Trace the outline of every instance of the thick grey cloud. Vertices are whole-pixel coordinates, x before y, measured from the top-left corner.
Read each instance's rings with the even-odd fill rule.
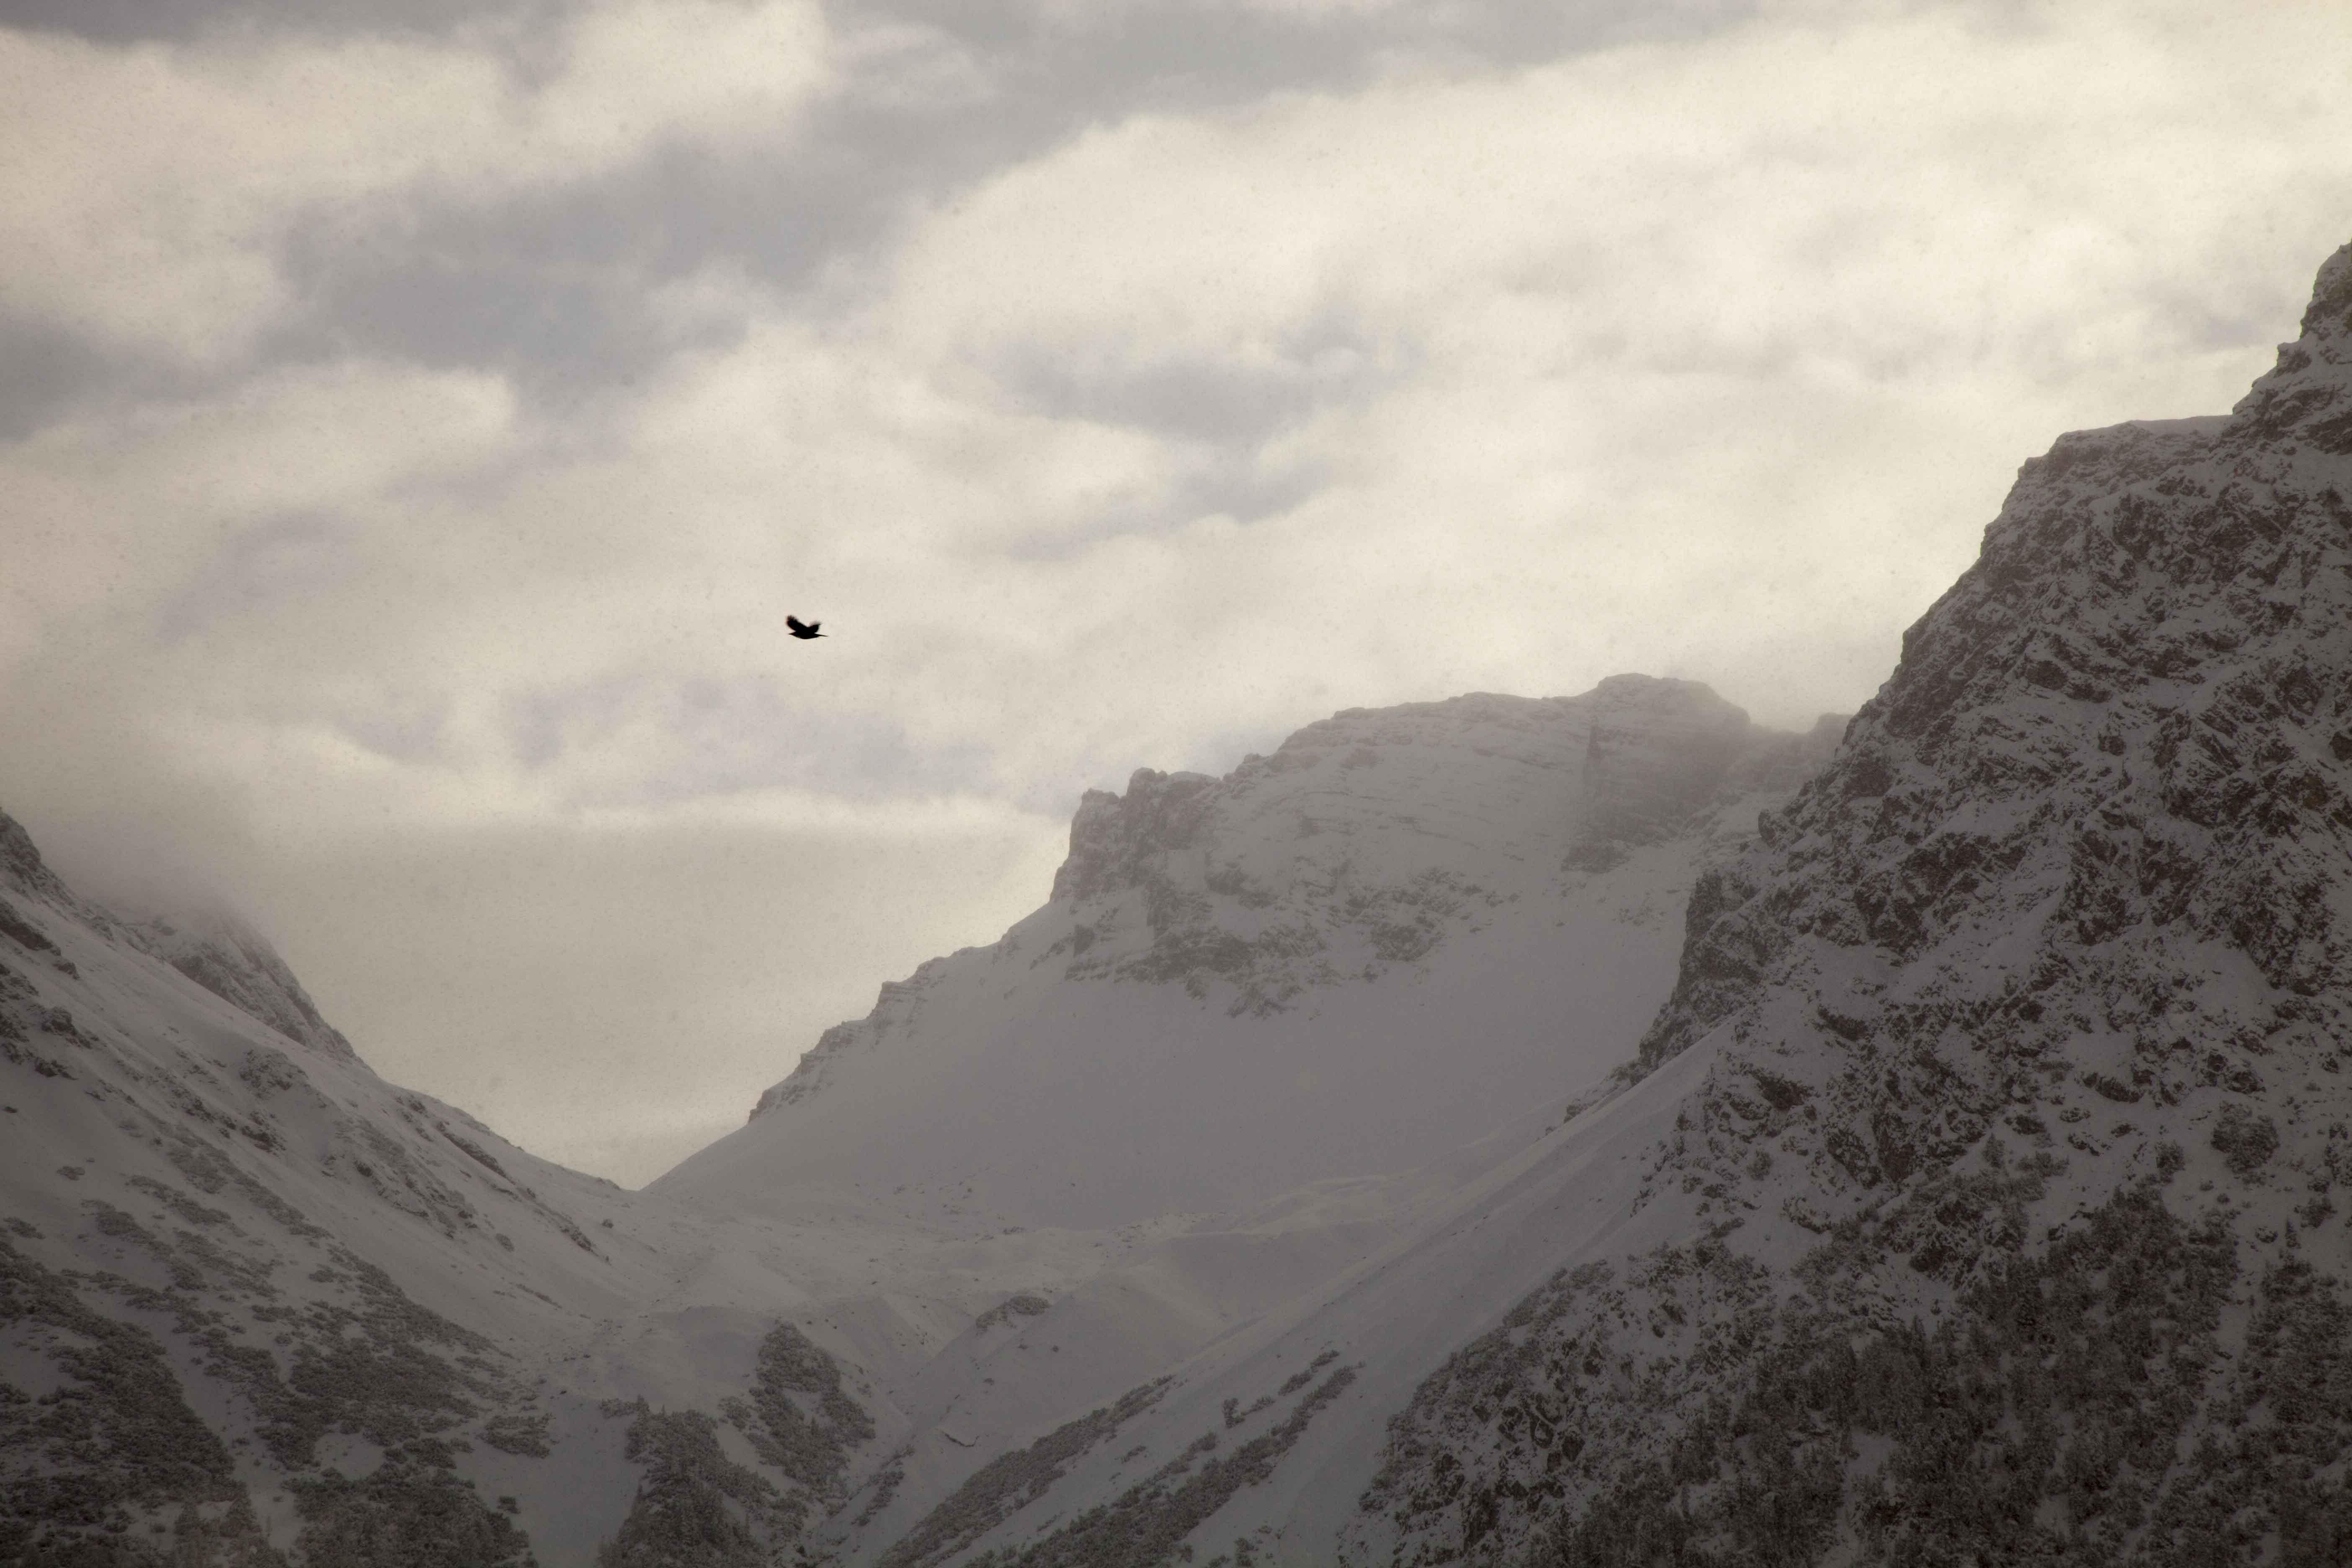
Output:
[[[309,0],[295,8],[269,0],[8,0],[0,6],[0,26],[61,34],[114,45],[156,42],[184,43],[226,36],[299,30],[314,37],[440,33],[464,27],[547,26],[565,6],[566,0]]]
[[[0,321],[0,363],[7,365],[7,374],[0,379],[0,441],[28,435],[108,384],[115,368],[97,348],[66,328],[41,321]]]
[[[323,342],[432,363],[497,364],[560,406],[599,376],[629,376],[675,345],[645,319],[646,291],[723,257],[772,288],[796,291],[884,246],[909,216],[1093,126],[1146,112],[1214,112],[1290,92],[1348,90],[1410,61],[1517,67],[1633,39],[1690,37],[1750,13],[1748,5],[1512,5],[1376,7],[1113,5],[1097,8],[910,4],[834,8],[851,57],[844,89],[810,110],[801,154],[784,159],[675,148],[602,179],[497,205],[431,201],[373,229],[320,222],[289,237],[287,264],[304,302],[304,327],[277,340],[278,353],[316,353]],[[1207,373],[1178,367],[1107,392],[1108,397],[1185,423],[1247,416],[1236,404],[1275,392],[1267,385],[1203,384]],[[434,8],[383,16],[357,2],[308,26],[398,24],[429,29]],[[1068,373],[1043,363],[1015,373],[1045,393]]]
[[[633,1177],[726,1121],[828,1024],[929,951],[992,937],[1042,896],[1076,795],[1147,764],[1221,768],[1331,709],[1488,689],[1570,692],[1625,668],[1699,678],[1777,722],[1858,703],[1890,666],[1899,631],[1966,563],[2015,465],[2068,426],[2225,407],[2265,363],[2352,208],[2352,110],[2330,72],[2352,33],[2340,7],[2277,5],[2217,24],[2195,6],[1809,3],[1757,5],[908,3],[824,8],[793,0],[592,0],[476,10],[352,5],[14,8],[0,29],[0,341],[15,350],[0,420],[0,800],[101,882],[227,887],[262,921],[373,1060],[545,1147]],[[826,621],[815,645],[779,635],[787,610]]]

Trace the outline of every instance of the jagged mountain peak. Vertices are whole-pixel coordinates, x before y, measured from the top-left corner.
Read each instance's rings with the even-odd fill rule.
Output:
[[[1643,1042],[1652,1064],[1734,1016],[1743,1037],[1833,1046],[1858,1032],[1900,1039],[1963,1026],[1979,1062],[2058,1062],[2087,1055],[2170,1097],[2289,1047],[2323,1058],[2342,1032],[2352,770],[2352,405],[2344,376],[2310,374],[2343,330],[2308,330],[2232,416],[2074,434],[2024,467],[1975,564],[1906,637],[1902,661],[1824,772],[1760,826],[1757,851],[1706,879],[1695,897],[1677,994]],[[1817,1015],[1783,1039],[1758,1010],[1798,989],[1814,997]],[[1989,1067],[1983,1091],[1997,1100],[2026,1090]],[[2352,268],[2342,252],[2322,274],[2321,300]]]
[[[1930,1545],[1957,1560],[2337,1563],[2352,1546],[2352,1500],[2340,1478],[2352,1446],[2339,1334],[2352,1315],[2346,1237],[2328,1194],[2352,1173],[2352,1102],[2343,1060],[2352,998],[2352,247],[2324,267],[2300,337],[2226,418],[2138,422],[2066,436],[2023,468],[1975,563],[1906,636],[1901,663],[1822,770],[1693,891],[1677,982],[1628,1076],[1673,1077],[1681,1109],[1626,1206],[1653,1251],[1587,1250],[1424,1384],[1389,1432],[1381,1472],[1346,1535],[1351,1560],[1631,1562],[1664,1529],[1708,1560],[1906,1561]]]
[[[0,877],[12,890],[46,899],[62,899],[68,896],[62,884],[49,869],[32,838],[19,822],[4,810],[0,810]]]
[[[2320,268],[2315,278],[2313,295],[2299,323],[2300,340],[2305,342],[2331,342],[2352,338],[2352,244],[2347,244],[2333,254]]]
[[[1116,1560],[1120,1541],[1346,1565],[2104,1562],[2156,1568],[2352,1561],[2352,1247],[2331,1193],[2352,1177],[2352,1096],[2344,1069],[2352,952],[2352,392],[2345,385],[2352,252],[2325,268],[2303,333],[2231,416],[2074,433],[2023,467],[1976,563],[1906,636],[1901,664],[1818,773],[1692,889],[1676,978],[1618,1093],[1496,1169],[1406,1241],[1184,1368],[1188,1382],[976,1542],[1015,1568]],[[1328,1360],[1352,1376],[1319,1413],[1305,1403],[1210,1459],[1197,1434],[1293,1389],[1296,1370]]]
[[[1477,692],[1439,701],[1345,710],[1292,733],[1271,755],[1251,754],[1225,776],[1137,769],[1123,794],[1088,790],[1072,821],[1070,851],[1053,885],[1055,902],[1076,902],[1143,883],[1167,871],[1170,855],[1203,848],[1223,817],[1229,839],[1234,817],[1266,815],[1274,802],[1326,792],[1323,781],[1294,778],[1334,760],[1344,773],[1451,751],[1574,772],[1577,826],[1587,841],[1631,844],[1675,832],[1708,805],[1727,784],[1790,787],[1827,753],[1821,737],[1790,736],[1761,729],[1740,709],[1696,681],[1621,673],[1578,697],[1536,699]],[[1301,806],[1294,843],[1346,826]]]

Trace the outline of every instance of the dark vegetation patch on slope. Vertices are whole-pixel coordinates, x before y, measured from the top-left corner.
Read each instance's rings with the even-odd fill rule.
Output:
[[[64,1060],[40,1048],[41,1037],[54,1037],[59,1044],[80,1044],[66,1010],[47,1008],[39,1003],[37,990],[28,979],[5,963],[0,963],[0,1063],[28,1069],[41,1077],[71,1079],[76,1075]]]
[[[2119,1191],[2036,1253],[2010,1252],[1989,1263],[1938,1322],[1896,1320],[1853,1282],[1887,1261],[1883,1245],[1853,1226],[1808,1259],[1806,1292],[1759,1295],[1743,1322],[1720,1312],[1706,1379],[1689,1383],[1671,1354],[1644,1350],[1605,1268],[1555,1281],[1429,1380],[1392,1426],[1387,1462],[1361,1507],[1388,1513],[1411,1544],[1403,1562],[1512,1561],[1577,1568],[1815,1563],[1840,1542],[1864,1563],[2035,1563],[2179,1568],[2260,1560],[2312,1568],[2352,1560],[2352,1311],[2339,1285],[2294,1258],[2267,1268],[2247,1299],[2231,1226],[2215,1213],[2190,1224],[2171,1213],[2152,1183]],[[2254,1309],[2242,1350],[2232,1359],[2221,1333],[2223,1309],[2242,1301]],[[1699,1268],[1742,1268],[1719,1250]]]
[[[974,1568],[1156,1568],[1190,1553],[1185,1538],[1219,1511],[1244,1487],[1263,1484],[1323,1408],[1341,1395],[1357,1377],[1355,1367],[1340,1367],[1307,1394],[1282,1424],[1217,1458],[1207,1458],[1220,1445],[1215,1433],[1204,1434],[1179,1456],[1109,1503],[1088,1510],[1027,1547],[988,1552],[974,1560]]]
[[[984,1332],[994,1327],[1010,1325],[1016,1317],[1032,1317],[1043,1315],[1050,1310],[1052,1303],[1046,1298],[1034,1293],[1017,1293],[975,1318],[972,1327],[977,1331]]]
[[[985,1464],[882,1556],[879,1568],[927,1568],[955,1555],[1050,1489],[1079,1458],[1116,1434],[1119,1427],[1160,1401],[1171,1380],[1164,1377],[1128,1392],[1113,1404],[1065,1425],[1022,1450],[1001,1455]]]
[[[319,1438],[340,1429],[390,1447],[443,1433],[516,1394],[487,1360],[491,1342],[415,1302],[380,1268],[331,1242],[321,1249],[329,1259],[310,1273],[311,1282],[332,1287],[335,1296],[294,1303],[272,1279],[270,1262],[228,1252],[195,1232],[180,1231],[176,1247],[118,1208],[92,1200],[96,1228],[110,1239],[149,1254],[163,1268],[170,1283],[154,1287],[106,1269],[87,1276],[88,1284],[135,1310],[164,1316],[196,1352],[198,1368],[236,1390],[252,1414],[257,1435],[276,1462],[292,1471],[310,1466]],[[274,1327],[284,1353],[238,1340],[236,1319],[211,1303],[226,1295],[245,1300],[254,1319]]]
[[[48,1269],[0,1237],[0,1324],[21,1347],[41,1342],[58,1384],[38,1397],[0,1383],[0,1562],[164,1562],[149,1542],[121,1540],[135,1520],[156,1514],[183,1521],[173,1539],[219,1550],[257,1548],[249,1562],[270,1562],[225,1445],[189,1407],[163,1345],[141,1326],[102,1314],[83,1301],[71,1278]]]
[[[646,1469],[618,1533],[597,1549],[597,1568],[766,1568],[776,1548],[796,1538],[806,1519],[806,1501],[781,1490],[764,1476],[729,1458],[719,1446],[717,1424],[702,1411],[656,1411],[641,1400],[619,1409],[634,1415],[625,1441],[625,1456]]]
[[[492,1342],[413,1301],[382,1268],[355,1255],[216,1150],[187,1139],[165,1144],[179,1170],[206,1196],[236,1190],[244,1221],[183,1187],[143,1174],[128,1185],[156,1206],[144,1216],[92,1197],[87,1249],[113,1266],[54,1273],[13,1249],[0,1264],[8,1284],[0,1320],[68,1330],[50,1359],[68,1378],[57,1395],[28,1403],[0,1394],[0,1452],[7,1455],[10,1517],[109,1541],[96,1562],[146,1563],[150,1544],[175,1563],[272,1563],[223,1437],[247,1432],[287,1479],[303,1524],[297,1558],[319,1565],[522,1564],[528,1543],[509,1521],[487,1509],[452,1468],[458,1427],[485,1415],[509,1451],[546,1453],[546,1421],[493,1362]],[[362,1480],[314,1468],[320,1439],[338,1431],[383,1449],[385,1463]],[[229,1394],[223,1430],[210,1430],[190,1407],[172,1346],[195,1380]],[[306,1272],[311,1289],[296,1296],[280,1281],[286,1271]]]
[[[906,1461],[911,1455],[911,1447],[902,1447],[891,1455],[860,1490],[867,1494],[866,1500],[851,1522],[853,1530],[865,1530],[889,1507],[906,1477]]]
[[[779,1321],[761,1344],[749,1401],[731,1397],[722,1405],[722,1411],[763,1460],[828,1504],[838,1500],[851,1449],[874,1438],[875,1427],[869,1414],[845,1392],[840,1363],[793,1324]]]
[[[655,1410],[644,1401],[607,1405],[607,1415],[632,1415],[625,1456],[646,1468],[618,1535],[599,1549],[599,1568],[719,1568],[768,1563],[798,1541],[812,1515],[831,1511],[846,1498],[842,1478],[852,1449],[876,1435],[871,1415],[845,1390],[840,1363],[793,1324],[779,1321],[761,1341],[747,1398],[729,1397],[720,1410],[765,1466],[781,1472],[785,1484],[729,1458],[720,1445],[719,1423],[704,1412]]]
[[[0,899],[0,935],[32,952],[56,956],[60,952],[55,943],[36,925],[25,917],[7,900]]]
[[[352,1479],[333,1469],[289,1481],[304,1527],[297,1542],[303,1568],[537,1568],[526,1537],[505,1514],[482,1502],[470,1480],[457,1476],[447,1445],[427,1439],[386,1453],[383,1463],[364,1479]]]

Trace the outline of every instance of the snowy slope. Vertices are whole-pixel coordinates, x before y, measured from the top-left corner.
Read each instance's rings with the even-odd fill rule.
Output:
[[[724,1213],[806,1214],[814,1205],[870,1205],[975,1234],[1018,1226],[1117,1227],[1174,1213],[1242,1211],[1310,1182],[1412,1170],[1542,1104],[1557,1109],[1622,1060],[1671,983],[1682,902],[1700,866],[1744,843],[1759,808],[1780,800],[1824,755],[1834,723],[1806,738],[1764,731],[1702,686],[1624,676],[1579,698],[1537,700],[1490,696],[1337,715],[1222,778],[1139,771],[1124,795],[1088,794],[1050,901],[992,945],[934,961],[884,992],[868,1018],[831,1030],[735,1132],[665,1175],[653,1189]]]
[[[227,910],[199,910],[120,922],[117,930],[133,945],[157,958],[231,1005],[291,1039],[329,1055],[352,1056],[352,1045],[321,1015],[298,980],[264,938]]]
[[[1585,1070],[1542,1055],[1564,1017],[1511,990],[1560,941],[1583,944],[1584,1030],[1624,1046],[1671,974],[1671,915],[1702,860],[1731,851],[1824,746],[1762,733],[1701,688],[1628,678],[1562,704],[1486,698],[1328,721],[1223,783],[1141,774],[1127,796],[1089,799],[1057,900],[1023,929],[1062,923],[1052,965],[1020,958],[1024,937],[931,967],[982,995],[1014,973],[1016,995],[1071,1042],[1145,1047],[1070,1103],[990,1107],[993,1137],[935,1150],[911,1201],[878,1201],[875,1173],[783,1173],[792,1191],[729,1207],[702,1192],[628,1194],[531,1158],[452,1108],[376,1079],[261,937],[226,914],[124,917],[79,898],[50,873],[20,826],[0,816],[0,1039],[7,1137],[0,1144],[0,1378],[27,1400],[0,1399],[0,1543],[97,1538],[190,1560],[329,1562],[396,1525],[411,1561],[590,1563],[602,1544],[654,1562],[691,1518],[752,1554],[789,1547],[869,1557],[986,1462],[1371,1255],[1465,1183],[1543,1137]],[[1244,1147],[1283,1122],[1216,1093],[1168,1115],[1182,1075],[1149,1047],[1223,1031],[1277,1052],[1292,1104],[1350,1107],[1358,1126],[1318,1132],[1306,1155]],[[1071,1162],[1103,1157],[1104,1141],[1055,1149],[1054,1119],[1124,1116],[1162,1130],[1157,1157],[1101,1194],[1068,1197]],[[875,1086],[840,1033],[748,1131],[769,1134],[823,1075],[829,1113],[876,1102]],[[1421,1059],[1434,1038],[1475,1064],[1515,1058],[1534,1097],[1467,1094]],[[1370,1125],[1388,1074],[1396,1104],[1429,1100],[1434,1131]],[[953,994],[921,978],[893,994],[945,1021]],[[1606,1011],[1612,974],[1647,984],[1645,1005]],[[1547,922],[1532,936],[1501,918],[1531,900]],[[1182,1136],[1185,1117],[1234,1124],[1218,1136]],[[1342,1081],[1316,1096],[1317,1067],[1339,1064]],[[178,1432],[168,1460],[141,1433]]]
[[[1119,1563],[1161,1562],[1185,1542],[1206,1561],[1239,1539],[1286,1562],[1328,1562],[1376,1462],[1387,1419],[1472,1328],[1492,1322],[1558,1269],[1559,1258],[1654,1243],[1688,1228],[1689,1205],[1672,1202],[1635,1216],[1634,1203],[1654,1171],[1649,1157],[1710,1058],[1698,1050],[1637,1088],[1547,1131],[1529,1147],[1452,1194],[1412,1232],[1355,1264],[1321,1289],[1304,1294],[1135,1388],[1123,1420],[1072,1423],[1000,1459],[904,1531],[877,1560],[897,1568],[922,1568],[990,1551],[1041,1551],[1042,1561]]]
[[[1774,738],[1700,688],[1629,678],[1544,703],[1486,697],[1333,718],[1221,780],[1147,773],[1082,807],[1053,900],[995,945],[933,963],[820,1043],[739,1131],[638,1195],[537,1162],[450,1109],[376,1080],[258,939],[228,925],[123,921],[75,898],[0,816],[0,1558],[70,1535],[124,1563],[1326,1563],[2352,1561],[2352,1255],[2331,1193],[2352,1173],[2352,1096],[2344,1076],[2352,853],[2352,247],[2324,268],[2301,335],[2231,416],[2072,435],[2024,468],[1975,566],[1907,637],[1901,666],[1808,784],[1836,731]]]
[[[1975,565],[1907,636],[1902,663],[1817,779],[1765,820],[1755,847],[1699,882],[1675,982],[1622,1093],[1486,1175],[1413,1236],[1081,1422],[982,1472],[899,1539],[887,1563],[1146,1563],[1185,1551],[1196,1563],[2116,1562],[2177,1564],[2352,1562],[2352,1248],[2331,1194],[2352,1172],[2352,1095],[2343,1073],[2352,939],[2352,247],[2324,268],[2300,336],[2231,416],[2071,435],[2023,469]]]
[[[748,1234],[532,1158],[449,1106],[382,1082],[354,1056],[263,941],[235,924],[127,921],[79,899],[49,872],[18,824],[0,815],[0,1561],[97,1542],[110,1563],[342,1563],[381,1535],[397,1562],[581,1564],[668,1495],[732,1486],[738,1529],[784,1542],[801,1532],[793,1513],[828,1507],[868,1424],[901,1425],[858,1363],[850,1335],[825,1324],[869,1271],[848,1240]],[[810,1406],[817,1465],[764,1462],[748,1433],[776,1441],[792,1418],[756,1406],[780,1386],[784,1404]],[[748,1399],[745,1418],[711,1427],[637,1409],[636,1398],[710,1414]],[[814,1386],[839,1378],[860,1414],[827,1426]],[[776,1337],[796,1317],[809,1338]]]
[[[649,1189],[712,1214],[877,1237],[875,1291],[903,1317],[913,1297],[983,1320],[906,1371],[877,1371],[910,1425],[825,1541],[865,1562],[1000,1453],[1081,1414],[1389,1245],[1460,1187],[1550,1131],[1572,1094],[1595,1092],[1666,992],[1678,940],[1675,917],[1699,868],[1745,844],[1759,810],[1786,797],[1833,743],[1836,720],[1802,737],[1763,731],[1702,686],[1628,675],[1579,698],[1541,701],[1489,696],[1336,716],[1221,779],[1139,771],[1123,797],[1095,792],[1081,805],[1052,900],[989,949],[966,950],[885,989],[873,1016],[831,1031],[738,1131]],[[983,1260],[1035,1310],[1008,1317],[958,1288],[952,1267]]]

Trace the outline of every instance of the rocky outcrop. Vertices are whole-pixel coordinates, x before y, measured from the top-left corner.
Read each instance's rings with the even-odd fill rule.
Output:
[[[1561,862],[1570,869],[1607,869],[1633,848],[1693,831],[1713,811],[1791,788],[1827,755],[1815,738],[1760,730],[1743,711],[1698,683],[1621,674],[1578,698],[1531,700],[1479,694],[1443,702],[1347,711],[1295,733],[1270,757],[1252,756],[1226,778],[1138,770],[1123,796],[1089,791],[1072,824],[1070,855],[1055,878],[1054,900],[1080,910],[1071,939],[1074,976],[1234,986],[1236,1006],[1260,1012],[1283,1008],[1310,987],[1377,973],[1387,964],[1419,960],[1499,898],[1470,865],[1433,858],[1400,874],[1380,875],[1377,847],[1361,844],[1364,816],[1333,783],[1379,784],[1370,770],[1449,746],[1491,757],[1501,735],[1524,739],[1518,760],[1553,773],[1548,828],[1570,847]],[[1427,811],[1475,811],[1479,803],[1450,793],[1463,779],[1440,777],[1391,805],[1391,814],[1409,828]],[[1115,907],[1125,894],[1139,895],[1150,942],[1141,951],[1088,951],[1116,919]],[[1288,843],[1267,844],[1262,823],[1296,810]]]
[[[1710,1064],[1635,1201],[1681,1238],[1639,1258],[1585,1257],[1433,1374],[1392,1426],[1382,1468],[1349,1534],[1350,1561],[1828,1561],[2342,1562],[2352,1550],[2348,1248],[2331,1192],[2352,1173],[2352,1096],[2342,1069],[2352,984],[2352,247],[2324,267],[2300,335],[2227,418],[2134,424],[2066,437],[2022,470],[1975,564],[1908,634],[1895,675],[1853,721],[1830,765],[1760,824],[1754,848],[1700,878],[1675,986],[1625,1076],[1636,1079],[1703,1046]]]
[[[1068,856],[1056,873],[1051,896],[1055,900],[1073,902],[1139,883],[1161,856],[1194,847],[1215,803],[1216,778],[1197,773],[1165,773],[1148,768],[1135,770],[1123,795],[1099,790],[1087,790],[1071,824]]]
[[[71,903],[71,895],[47,865],[31,837],[14,817],[0,810],[0,884],[18,893],[61,905]]]
[[[1843,1064],[1865,1039],[1880,1053],[1936,1061],[1971,1108],[1932,1131],[1873,1072],[1821,1132],[1823,1182],[1865,1189],[1968,1144],[2001,1106],[2032,1102],[2048,1073],[2085,1071],[2169,1106],[2200,1085],[2252,1086],[2336,1067],[2352,994],[2352,341],[2333,300],[2352,250],[2330,262],[2300,338],[2229,418],[2077,433],[2024,468],[1978,563],[1906,637],[1903,661],[1827,770],[1761,826],[1756,852],[1702,879],[1675,996],[1642,1046],[1646,1068],[1727,1021],[1742,1054]]]
[[[1591,719],[1585,760],[1582,837],[1589,842],[1639,843],[1673,831],[1701,808],[1724,785],[1734,763],[1754,746],[1754,729],[1745,712],[1699,683],[1622,674],[1604,680],[1591,693]]]
[[[1592,868],[1616,863],[1629,848],[1677,834],[1725,795],[1764,795],[1793,790],[1827,763],[1845,720],[1826,714],[1810,732],[1793,735],[1760,731],[1742,710],[1697,682],[1620,674],[1604,680],[1590,696],[1592,712],[1583,771],[1584,788],[1575,863]]]

